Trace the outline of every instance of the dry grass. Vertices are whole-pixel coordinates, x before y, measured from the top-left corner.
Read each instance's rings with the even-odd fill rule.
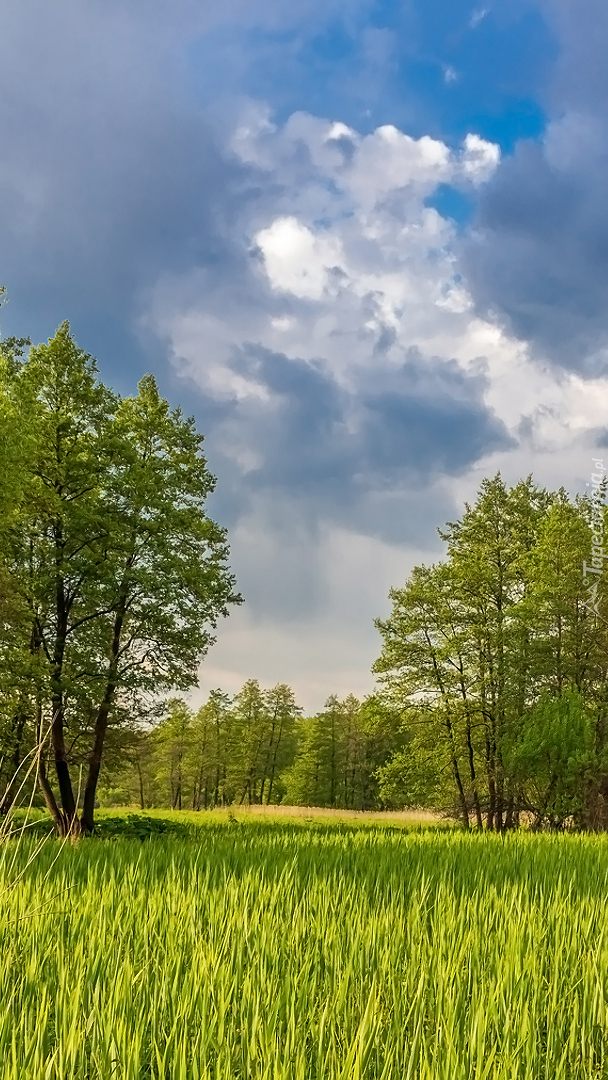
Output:
[[[320,807],[277,805],[257,805],[234,806],[224,811],[219,812],[231,813],[237,816],[252,816],[257,815],[271,817],[318,818],[330,818],[336,820],[345,820],[358,819],[372,823],[387,822],[420,823],[437,824],[443,820],[440,814],[422,810],[386,811],[365,811]]]

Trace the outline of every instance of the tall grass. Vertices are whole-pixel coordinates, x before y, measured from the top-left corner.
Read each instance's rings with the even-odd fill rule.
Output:
[[[76,846],[45,845],[17,886],[5,893],[0,918],[0,1060],[4,1080],[200,1080],[415,1080],[563,1080],[608,1077],[608,844],[604,837],[482,836],[347,825],[212,821],[184,838],[158,836],[150,840],[91,840]],[[33,840],[20,843],[19,856],[25,866]]]

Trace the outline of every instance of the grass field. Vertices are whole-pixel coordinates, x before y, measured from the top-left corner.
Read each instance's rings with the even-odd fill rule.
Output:
[[[608,1077],[608,840],[601,836],[467,836],[460,832],[394,824],[257,818],[231,820],[225,815],[157,815],[157,834],[142,841],[146,829],[131,816],[123,830],[109,817],[105,839],[63,845],[51,839],[17,879],[37,841],[3,845],[0,870],[0,1061],[2,1080],[137,1080],[141,1079],[280,1080],[474,1080],[569,1080]]]

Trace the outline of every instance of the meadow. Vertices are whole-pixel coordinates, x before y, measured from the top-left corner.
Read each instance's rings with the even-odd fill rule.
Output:
[[[394,823],[230,816],[210,813],[100,819],[103,838],[70,843],[35,836],[0,847],[0,1061],[3,1080],[382,1080],[572,1080],[608,1077],[608,841],[604,835],[471,835],[455,830]]]

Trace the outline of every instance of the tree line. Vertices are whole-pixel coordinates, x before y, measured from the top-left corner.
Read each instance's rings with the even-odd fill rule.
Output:
[[[304,718],[291,688],[283,683],[265,691],[253,678],[232,698],[220,690],[213,691],[204,705],[195,711],[182,698],[169,699],[159,723],[133,731],[118,762],[108,770],[101,797],[113,804],[199,810],[246,804],[284,804],[366,810],[383,808],[379,770],[403,743],[400,716],[373,696],[362,702],[350,695],[343,699],[330,695],[323,710],[314,716]]]
[[[608,608],[603,586],[606,470],[596,459],[591,495],[574,497],[536,485],[531,477],[509,487],[500,475],[483,482],[475,502],[440,532],[446,552],[438,563],[415,567],[405,585],[391,591],[392,612],[376,623],[381,637],[377,691],[365,700],[331,697],[315,716],[303,716],[291,689],[283,684],[264,690],[252,679],[232,698],[217,689],[196,712],[177,694],[196,685],[199,662],[213,642],[219,620],[240,600],[229,565],[227,534],[205,511],[214,485],[194,422],[162,398],[152,375],[144,376],[132,397],[123,398],[102,383],[94,359],[77,347],[66,322],[44,346],[10,338],[0,345],[0,813],[6,813],[23,791],[44,802],[59,833],[92,831],[99,776],[105,797],[141,804],[201,809],[224,805],[280,802],[359,809],[425,807],[453,814],[467,827],[501,831],[529,821],[537,827],[608,828]]]
[[[341,701],[333,696],[316,716],[302,718],[287,687],[261,692],[257,683],[249,681],[232,703],[218,691],[191,721],[209,765],[199,772],[204,788],[195,786],[196,765],[192,759],[189,787],[193,805],[271,801],[362,809],[424,807],[454,816],[466,827],[502,832],[525,823],[531,827],[608,829],[608,596],[603,590],[606,473],[602,462],[596,461],[592,494],[571,498],[565,490],[549,491],[528,478],[510,487],[500,475],[484,480],[475,502],[440,532],[446,551],[436,564],[415,567],[404,586],[391,590],[392,610],[387,618],[376,620],[383,647],[375,666],[379,690],[361,703],[351,696]],[[166,735],[172,722],[169,716],[149,738],[152,767],[169,788]],[[219,760],[202,728],[208,728],[221,700],[225,735]],[[284,702],[284,725],[276,727],[277,701]],[[212,782],[213,776],[223,776],[225,786]]]

